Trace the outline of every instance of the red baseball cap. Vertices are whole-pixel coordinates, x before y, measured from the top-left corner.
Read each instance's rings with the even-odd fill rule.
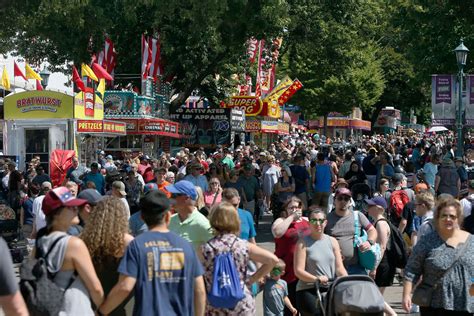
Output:
[[[88,201],[84,199],[75,198],[72,194],[70,190],[65,187],[59,187],[49,191],[46,195],[42,203],[42,209],[45,215],[47,216],[57,209],[61,207],[75,207],[84,205],[88,203]]]

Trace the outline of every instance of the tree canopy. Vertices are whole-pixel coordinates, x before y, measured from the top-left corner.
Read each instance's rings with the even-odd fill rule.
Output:
[[[252,36],[258,39],[283,38],[277,76],[281,78],[286,75],[299,79],[305,85],[290,102],[303,108],[307,118],[335,112],[348,113],[354,105],[361,107],[366,117],[373,119],[383,106],[393,106],[406,112],[413,107],[426,121],[430,97],[430,75],[434,73],[453,73],[457,70],[453,51],[462,35],[468,48],[473,42],[474,4],[468,1],[450,0],[431,1],[417,0],[380,1],[376,0],[224,0],[220,1],[202,0],[110,0],[53,1],[41,0],[18,1],[6,0],[0,4],[0,53],[14,52],[25,57],[32,64],[47,60],[54,70],[70,72],[70,63],[89,62],[92,53],[101,50],[106,35],[114,42],[118,54],[116,72],[139,76],[141,60],[141,34],[160,35],[165,73],[178,97],[174,101],[173,106],[180,105],[195,90],[215,104],[230,94],[243,73],[255,74],[255,69],[249,69],[245,43]]]

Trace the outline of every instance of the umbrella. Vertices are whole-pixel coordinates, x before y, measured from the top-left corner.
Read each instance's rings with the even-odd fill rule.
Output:
[[[448,129],[446,127],[442,126],[435,126],[431,127],[428,131],[429,132],[437,132],[448,131]]]

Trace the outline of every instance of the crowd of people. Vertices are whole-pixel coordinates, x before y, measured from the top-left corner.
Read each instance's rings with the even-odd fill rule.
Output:
[[[46,263],[53,280],[65,293],[59,315],[125,315],[125,305],[134,298],[133,315],[256,315],[255,296],[262,290],[264,315],[320,315],[322,308],[317,295],[328,291],[330,284],[338,277],[357,274],[370,275],[382,293],[398,278],[403,282],[402,306],[408,312],[420,311],[422,315],[473,315],[474,301],[470,295],[474,273],[474,232],[471,212],[474,193],[474,177],[470,177],[470,167],[474,165],[474,152],[467,140],[462,155],[458,157],[453,134],[416,136],[375,135],[334,142],[305,134],[285,136],[267,148],[260,148],[251,142],[234,148],[220,147],[210,153],[201,148],[195,151],[183,147],[174,155],[164,153],[156,159],[141,153],[122,152],[118,158],[98,151],[98,160],[84,167],[75,156],[61,186],[54,187],[39,157],[32,158],[24,172],[17,169],[13,161],[0,159],[2,185],[1,198],[18,216],[22,233],[27,238],[35,241],[31,256],[39,258],[48,252]],[[28,311],[18,289],[6,244],[1,241],[0,246],[0,304],[8,315],[27,315]],[[274,254],[256,245],[256,237],[261,219],[265,214],[273,216],[271,230],[275,245]],[[390,256],[395,230],[402,235],[408,256],[405,268],[399,270]],[[373,250],[375,245],[379,251],[376,265],[369,269],[362,262],[361,253]],[[416,289],[431,288],[432,299],[427,304],[418,304]],[[219,274],[230,253],[231,263],[230,274]],[[236,283],[234,294],[220,292],[219,288]],[[232,306],[218,295],[239,296]],[[396,315],[391,306],[385,302],[385,315]]]

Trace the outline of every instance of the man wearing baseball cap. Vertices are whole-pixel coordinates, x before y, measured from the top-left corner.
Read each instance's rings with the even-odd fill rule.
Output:
[[[78,198],[83,199],[87,201],[87,203],[80,207],[79,208],[79,216],[83,223],[84,226],[85,222],[86,224],[90,214],[99,201],[103,199],[103,196],[95,189],[85,189],[87,190],[83,190],[79,193]]]
[[[198,211],[196,206],[197,192],[194,185],[190,182],[185,180],[182,180],[174,184],[166,186],[166,188],[172,195],[172,199],[174,203],[174,210],[177,212],[170,219],[169,229],[179,235],[193,244],[196,249],[201,245],[213,237],[210,224],[207,218]]]
[[[325,233],[336,238],[340,246],[344,260],[344,264],[349,274],[367,274],[367,272],[359,263],[357,250],[354,246],[355,225],[353,212],[350,206],[350,202],[352,195],[350,190],[346,188],[341,188],[336,190],[335,195],[335,210],[327,215],[327,225],[325,229]],[[368,233],[368,240],[359,246],[360,251],[368,251],[375,242],[377,238],[377,232],[367,218],[362,212],[358,212],[360,226]]]
[[[135,302],[133,315],[204,315],[206,298],[206,292],[203,277],[203,268],[192,246],[184,239],[169,230],[169,224],[172,217],[170,210],[170,201],[164,193],[158,190],[154,190],[147,193],[140,201],[140,207],[142,211],[142,217],[149,229],[135,238],[128,246],[118,268],[120,275],[119,280],[98,310],[99,315],[109,314],[130,295],[134,289]]]

